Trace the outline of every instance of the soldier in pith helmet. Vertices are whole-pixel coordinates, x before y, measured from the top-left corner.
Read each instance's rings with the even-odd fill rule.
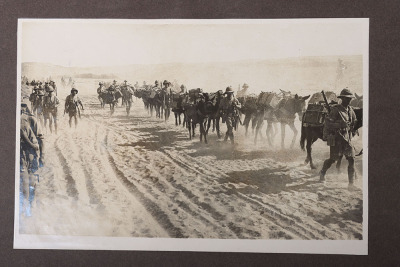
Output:
[[[72,118],[74,118],[75,122],[75,127],[77,127],[78,121],[77,116],[81,117],[80,116],[80,107],[83,111],[84,109],[81,101],[77,95],[78,94],[78,90],[76,88],[72,88],[71,90],[71,94],[67,96],[66,100],[65,101],[65,108],[64,113],[68,111],[69,117],[69,125],[71,128],[72,124]]]
[[[326,160],[325,160],[321,171],[320,172],[320,181],[325,182],[325,175],[327,171],[335,161],[337,161],[343,154],[349,162],[348,169],[348,173],[349,187],[353,187],[355,173],[354,164],[355,152],[351,141],[354,134],[354,127],[357,120],[353,109],[349,104],[354,96],[348,88],[343,89],[338,97],[341,99],[341,103],[332,107],[328,116],[325,120],[325,126],[328,133],[328,144],[330,147],[330,157]]]
[[[226,95],[226,97],[222,99],[217,114],[221,113],[222,115],[222,122],[226,122],[227,130],[224,140],[225,141],[227,141],[229,137],[230,139],[232,144],[234,144],[234,138],[233,129],[238,121],[238,108],[240,108],[240,104],[234,96],[234,92],[231,86],[230,86],[226,88],[224,95]]]

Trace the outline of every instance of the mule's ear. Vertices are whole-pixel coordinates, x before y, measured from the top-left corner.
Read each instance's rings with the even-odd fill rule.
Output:
[[[309,94],[308,96],[306,96],[301,99],[306,100],[311,96]]]
[[[355,97],[358,99],[360,99],[360,97],[361,96],[357,95],[357,93],[355,93]]]
[[[297,93],[296,95],[295,93],[295,99],[298,99],[299,98]]]

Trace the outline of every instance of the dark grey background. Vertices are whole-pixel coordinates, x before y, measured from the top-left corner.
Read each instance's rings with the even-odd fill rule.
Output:
[[[400,162],[398,137],[399,133],[399,93],[400,1],[335,1],[331,0],[297,1],[279,0],[257,1],[180,1],[176,0],[162,1],[100,1],[88,0],[52,1],[48,0],[24,1],[8,1],[0,0],[1,35],[0,40],[0,95],[0,135],[1,139],[0,170],[1,185],[0,194],[1,204],[0,223],[0,265],[5,266],[128,266],[272,266],[312,266],[316,265],[357,266],[375,265],[380,266],[399,266],[400,262],[398,242],[400,238],[398,225],[400,224],[399,202],[400,188],[399,184]],[[183,18],[214,19],[231,18],[370,18],[370,52],[369,77],[370,82],[369,177],[369,256],[281,254],[214,253],[192,252],[151,252],[129,251],[83,251],[37,250],[13,250],[14,195],[15,123],[17,68],[17,18],[124,18],[128,19]]]

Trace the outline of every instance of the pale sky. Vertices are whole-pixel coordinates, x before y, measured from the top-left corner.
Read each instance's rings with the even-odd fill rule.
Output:
[[[368,19],[322,20],[305,19],[299,20],[202,20],[200,24],[192,20],[149,20],[145,21],[135,20],[22,20],[21,62],[40,62],[70,67],[109,66],[135,64],[153,64],[173,62],[191,63],[204,62],[222,62],[253,59],[263,59],[308,56],[347,55],[360,55],[365,53],[368,36]]]

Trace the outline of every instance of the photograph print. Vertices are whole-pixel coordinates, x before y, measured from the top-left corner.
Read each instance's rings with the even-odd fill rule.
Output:
[[[18,63],[17,114],[14,249],[71,249],[207,251],[343,254],[367,254],[368,240],[368,47],[369,19],[182,20],[18,19]]]

